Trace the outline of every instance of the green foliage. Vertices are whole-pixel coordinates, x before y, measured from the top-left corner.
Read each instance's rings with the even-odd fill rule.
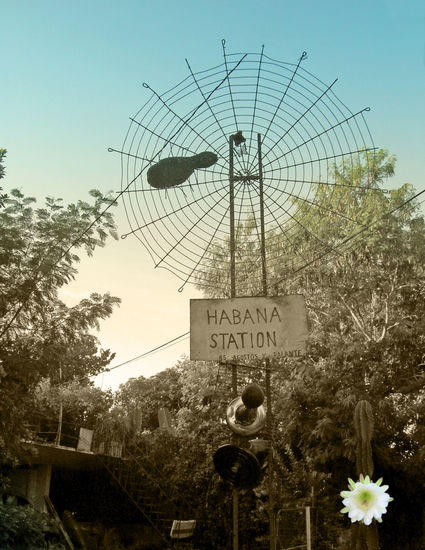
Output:
[[[112,405],[113,399],[111,390],[103,391],[97,387],[77,381],[72,381],[61,383],[53,383],[50,377],[41,380],[34,390],[34,410],[32,418],[34,425],[37,421],[37,434],[45,441],[55,441],[58,428],[58,413],[62,409],[62,427],[60,444],[67,446],[75,447],[78,440],[80,428],[94,429],[97,423],[107,415]]]
[[[273,365],[277,370],[272,379],[276,443],[279,449],[279,460],[285,463],[286,448],[314,476],[322,480],[315,490],[316,500],[322,511],[322,520],[326,526],[349,527],[338,514],[338,495],[349,477],[355,477],[356,454],[360,452],[368,459],[366,466],[370,471],[373,461],[377,478],[383,476],[391,491],[398,491],[402,474],[416,480],[420,488],[411,491],[412,502],[422,509],[424,476],[421,467],[425,454],[425,373],[424,369],[425,321],[425,220],[414,197],[415,191],[409,183],[389,192],[381,189],[382,183],[394,174],[395,158],[382,150],[371,153],[364,152],[361,159],[336,165],[329,176],[335,185],[316,184],[313,201],[321,206],[313,208],[308,201],[293,199],[295,215],[283,232],[278,226],[267,234],[266,249],[269,282],[274,294],[302,293],[306,297],[310,333],[308,353],[301,359]],[[257,229],[253,220],[249,219],[238,227],[236,239],[237,279],[246,281],[246,294],[261,295],[259,283],[260,257]],[[224,297],[216,288],[228,286],[229,244],[215,242],[210,271],[198,275],[199,288],[209,297]],[[407,533],[410,528],[407,513],[395,521],[394,506],[390,506],[382,528],[392,534],[381,538],[385,548],[414,548],[406,544],[400,532]],[[357,434],[353,417],[358,402],[369,402],[374,414],[373,438],[370,411],[367,406],[355,423],[360,430]],[[308,484],[299,484],[299,499],[308,498]],[[306,259],[294,278],[294,257]],[[327,254],[317,253],[317,261],[308,261],[312,246]],[[321,543],[328,549],[333,543],[330,536]],[[362,451],[358,446],[361,434]]]
[[[171,368],[160,372],[149,378],[141,377],[129,379],[126,383],[122,384],[114,395],[114,404],[116,409],[121,411],[123,417],[133,414],[136,411],[140,411],[141,417],[141,430],[154,431],[158,426],[158,408],[167,408],[173,415],[179,410],[181,405],[181,395],[182,389],[177,369]]]
[[[5,166],[4,168],[3,162],[7,152],[6,149],[0,147],[0,179],[2,179],[5,175]]]
[[[336,255],[361,243],[375,245],[379,239],[375,225],[386,225],[392,220],[398,221],[402,217],[409,219],[413,204],[383,221],[383,216],[389,215],[393,208],[403,203],[413,192],[412,186],[406,186],[387,195],[379,188],[383,181],[394,173],[395,158],[382,149],[375,152],[364,152],[358,157],[348,160],[331,168],[328,179],[332,184],[312,183],[308,199],[287,197],[292,204],[284,210],[290,213],[283,226],[276,221],[276,227],[267,229],[265,237],[267,274],[268,283],[272,293],[279,294],[286,293],[288,280],[298,284],[298,275],[294,280],[294,273],[310,273],[309,264],[315,270],[321,264],[326,265],[330,253],[336,246]],[[241,295],[262,295],[261,276],[260,228],[255,218],[251,217],[237,223],[235,234],[236,282]],[[197,274],[197,287],[211,298],[230,297],[230,237],[223,242],[214,241],[208,254],[209,268]]]
[[[262,295],[261,285],[260,287],[261,275],[260,247],[258,237],[259,229],[254,218],[249,218],[243,223],[238,223],[235,232],[235,254],[237,269],[237,279],[244,282],[244,290],[243,295]],[[208,252],[208,270],[198,272],[196,276],[197,288],[210,298],[230,298],[230,237],[221,242],[213,242]],[[272,230],[266,237],[268,251],[272,250],[271,241],[275,252],[281,245],[275,243],[276,233]]]
[[[319,509],[317,550],[336,548],[350,527],[342,513],[339,495],[349,477],[355,477],[356,458],[362,455],[359,468],[384,478],[394,499],[379,529],[381,550],[421,548],[425,478],[422,467],[425,456],[425,377],[423,352],[425,341],[425,222],[416,202],[410,200],[415,192],[409,184],[385,193],[379,186],[394,173],[395,160],[384,151],[363,155],[363,161],[333,167],[334,186],[317,185],[316,199],[323,207],[311,210],[304,201],[297,205],[304,227],[294,219],[291,243],[282,237],[279,227],[269,234],[267,257],[272,260],[269,272],[276,293],[304,293],[308,309],[310,332],[308,353],[304,358],[273,362],[272,390],[273,398],[275,467],[273,482],[277,507],[313,504]],[[141,456],[155,464],[175,505],[188,517],[195,517],[203,524],[201,548],[227,547],[231,530],[231,491],[214,470],[212,456],[219,446],[230,441],[231,433],[222,422],[230,393],[216,364],[184,360],[156,377],[134,379],[121,386],[114,398],[114,407],[110,414],[111,426],[121,424],[123,438],[128,437],[127,421],[132,415],[141,421],[136,435],[143,444]],[[241,496],[240,529],[244,547],[250,548],[256,535],[267,532],[268,487],[265,483]],[[247,280],[248,295],[262,293],[255,279],[260,269],[257,229],[252,218],[237,228],[238,277]],[[215,288],[228,286],[228,243],[215,243],[210,272],[199,274],[199,285],[209,297],[220,297]],[[312,239],[319,238],[327,251],[347,236],[349,245],[303,268],[295,278],[288,276],[291,257],[310,248]],[[172,414],[175,436],[157,429],[158,408],[167,407]],[[376,531],[358,535],[363,544],[376,545]],[[407,539],[413,529],[414,540]]]
[[[334,481],[353,475],[355,456],[362,458],[357,468],[372,470],[372,456],[377,477],[383,476],[390,489],[398,484],[397,472],[406,471],[413,477],[417,476],[416,465],[423,455],[423,420],[418,412],[423,410],[425,380],[423,370],[424,323],[423,318],[425,279],[424,265],[425,239],[424,220],[414,201],[406,203],[415,194],[411,186],[406,185],[387,194],[380,191],[365,191],[356,202],[348,200],[350,191],[339,190],[344,212],[358,210],[360,218],[368,229],[344,256],[328,256],[327,262],[315,264],[303,271],[297,279],[282,286],[282,291],[302,292],[306,297],[310,321],[310,345],[308,355],[294,366],[289,379],[285,381],[280,401],[282,405],[280,414],[286,419],[286,427],[282,426],[285,438],[300,449],[305,460],[309,459],[315,470],[332,473]],[[324,218],[321,227],[317,218],[316,232],[323,239],[333,239],[330,216]],[[383,154],[378,157],[382,168],[375,167],[376,178],[392,173],[392,165]],[[389,508],[383,529],[392,530],[392,507]],[[371,411],[365,402],[370,402],[375,413],[373,439]],[[343,167],[338,170],[338,176],[348,180],[347,169]],[[396,544],[398,534],[393,529],[390,549]],[[345,222],[340,220],[335,230],[343,232]],[[332,201],[328,191],[323,200]],[[355,409],[358,402],[363,403],[362,409]]]
[[[184,519],[196,518],[200,527],[200,539],[194,546],[198,548],[214,548],[225,547],[231,527],[231,492],[215,471],[212,458],[215,451],[220,445],[229,442],[229,430],[221,421],[223,417],[223,406],[217,407],[219,396],[213,391],[217,376],[217,366],[211,363],[195,362],[183,358],[176,366],[148,379],[142,377],[130,380],[121,386],[115,397],[115,407],[109,415],[121,422],[123,439],[137,455],[145,471],[150,472],[155,479],[161,500],[166,500],[173,517]],[[174,435],[158,428],[158,411],[159,407],[167,407],[171,414]],[[128,416],[136,411],[140,414],[141,429],[130,436],[125,428]],[[245,533],[253,529],[249,516],[245,516]],[[253,536],[246,546],[253,543]]]
[[[18,506],[4,505],[0,504],[0,547],[4,550],[65,550],[65,546],[61,542],[61,538],[56,524],[45,514],[40,513],[29,506]]]
[[[21,191],[14,189],[5,203],[5,207],[0,214],[1,239],[0,252],[0,260],[2,267],[0,282],[1,295],[0,312],[2,316],[1,335],[15,335],[25,331],[34,318],[40,316],[49,301],[56,298],[58,289],[75,278],[77,270],[74,264],[80,260],[75,251],[79,248],[84,248],[87,254],[92,255],[96,247],[104,245],[108,233],[116,237],[114,222],[111,214],[107,212],[101,216],[102,210],[111,202],[98,191],[90,191],[91,195],[95,200],[93,205],[80,201],[65,208],[59,199],[46,198],[45,208],[34,209],[32,205],[36,200],[23,195]]]
[[[87,386],[89,376],[94,375],[107,366],[113,357],[109,350],[102,350],[97,339],[90,331],[99,327],[99,320],[109,317],[120,300],[107,294],[93,293],[74,307],[67,307],[58,297],[59,290],[77,276],[78,249],[82,249],[91,256],[98,246],[104,246],[108,234],[116,238],[114,221],[111,212],[102,212],[112,201],[97,191],[91,191],[92,204],[82,201],[64,207],[60,199],[47,198],[43,207],[35,207],[36,200],[15,189],[10,192],[0,213],[0,376],[0,453],[4,459],[19,453],[20,441],[29,435],[25,420],[34,413],[34,390],[42,379],[49,378],[52,384],[67,383],[77,380]]]
[[[0,179],[4,178],[5,173],[5,169],[3,163],[3,161],[6,155],[6,149],[2,148],[0,148]],[[7,195],[4,195],[0,194],[0,207],[4,207],[4,201],[7,197]],[[2,190],[1,186],[0,188],[0,192]]]

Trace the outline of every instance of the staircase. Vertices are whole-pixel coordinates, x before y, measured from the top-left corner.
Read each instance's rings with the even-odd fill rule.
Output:
[[[169,491],[169,485],[162,477],[155,464],[148,460],[142,447],[133,440],[125,446],[122,458],[105,455],[100,456],[104,466],[108,471],[115,482],[126,494],[137,509],[161,539],[169,544],[171,540],[169,536],[173,520],[179,517],[175,503],[171,502]]]

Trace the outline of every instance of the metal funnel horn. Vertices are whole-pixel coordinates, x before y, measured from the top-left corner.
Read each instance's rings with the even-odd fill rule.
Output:
[[[246,489],[253,488],[259,484],[262,471],[260,463],[256,457],[252,452],[245,450],[233,445],[228,444],[220,447],[215,453],[213,459],[216,470],[223,479],[229,482],[235,487],[241,489]]]
[[[264,427],[266,420],[266,414],[263,404],[256,408],[249,408],[244,405],[241,397],[237,397],[231,401],[227,408],[226,415],[226,421],[230,429],[237,434],[244,436],[251,436],[257,433]]]

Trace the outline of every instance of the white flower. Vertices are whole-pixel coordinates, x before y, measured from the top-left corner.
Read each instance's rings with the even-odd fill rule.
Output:
[[[348,512],[348,516],[352,522],[364,522],[365,525],[370,525],[374,517],[378,522],[382,522],[381,516],[385,513],[388,503],[393,500],[386,491],[388,489],[388,485],[381,486],[382,477],[375,483],[370,480],[369,476],[364,477],[360,474],[360,479],[357,483],[350,479],[349,480],[350,491],[343,491],[340,493],[343,498],[343,503],[345,507],[341,510],[342,514]]]

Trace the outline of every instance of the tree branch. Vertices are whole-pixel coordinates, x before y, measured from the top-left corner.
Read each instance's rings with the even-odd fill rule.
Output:
[[[369,343],[372,339],[369,335],[365,330],[363,324],[360,320],[359,318],[351,307],[346,301],[342,295],[338,292],[338,295],[341,301],[346,308],[349,312],[355,324],[359,330],[362,335],[366,338]]]

